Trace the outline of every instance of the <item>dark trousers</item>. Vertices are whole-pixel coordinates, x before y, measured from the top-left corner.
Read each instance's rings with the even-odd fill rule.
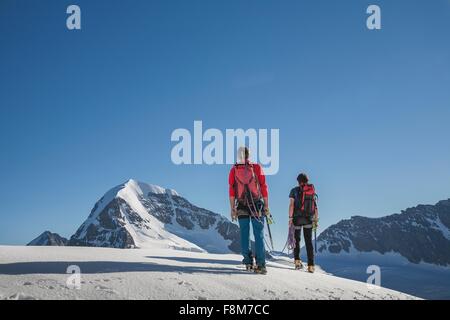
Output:
[[[313,228],[303,228],[304,233],[304,237],[307,254],[308,264],[308,266],[313,266],[314,264],[314,253],[312,240],[312,236]],[[300,250],[301,228],[295,230],[295,243],[296,245],[294,251],[294,258],[297,260],[301,259],[300,258]]]

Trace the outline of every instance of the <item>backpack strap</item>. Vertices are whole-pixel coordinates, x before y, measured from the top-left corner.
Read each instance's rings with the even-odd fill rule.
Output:
[[[253,164],[252,166],[251,164],[251,169],[253,178],[255,181],[257,187],[258,193],[258,198],[262,198],[262,194],[261,192],[260,185],[258,177],[256,177],[254,170]]]
[[[241,196],[238,191],[239,191],[237,185],[238,187],[238,183],[241,183],[242,185],[242,182],[238,177],[236,173],[236,170],[244,164],[235,163],[234,166],[234,181],[235,197],[236,201],[237,201],[241,200],[238,198]]]
[[[302,200],[301,205],[301,209],[299,210],[304,211],[305,199],[305,193],[303,189],[303,186],[301,189],[301,196]]]
[[[295,198],[294,199],[294,216],[295,214],[295,209],[296,209],[300,210],[301,208],[300,196],[302,192],[301,188],[302,187],[298,186],[298,191],[294,193]]]

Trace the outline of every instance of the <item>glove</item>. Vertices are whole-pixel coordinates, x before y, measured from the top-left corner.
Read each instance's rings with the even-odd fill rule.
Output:
[[[314,219],[313,222],[313,228],[315,231],[318,227],[318,219]]]
[[[265,208],[264,212],[264,216],[265,215],[267,219],[267,223],[269,224],[273,224],[274,222],[274,221],[270,212],[269,208]]]
[[[231,219],[232,221],[236,221],[237,219],[237,212],[236,208],[232,208],[231,210],[231,214],[229,215],[231,215]]]

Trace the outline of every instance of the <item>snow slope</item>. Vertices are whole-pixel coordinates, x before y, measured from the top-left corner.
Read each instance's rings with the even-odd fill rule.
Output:
[[[191,252],[159,248],[135,250],[127,249],[73,247],[22,247],[0,246],[0,299],[414,299],[414,297],[398,292],[382,288],[369,288],[365,283],[336,277],[320,272],[314,274],[293,270],[291,266],[282,262],[269,262],[267,276],[245,272],[240,264],[241,257],[234,254],[213,254],[202,252]],[[81,286],[80,290],[67,288],[66,282],[69,275],[65,273],[69,265],[78,265],[81,270]]]

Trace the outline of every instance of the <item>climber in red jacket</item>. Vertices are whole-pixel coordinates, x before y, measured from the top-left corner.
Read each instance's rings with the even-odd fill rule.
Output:
[[[231,168],[229,176],[229,196],[231,211],[231,217],[233,221],[237,219],[239,223],[241,236],[241,246],[242,254],[244,258],[243,262],[246,266],[247,270],[253,270],[257,273],[263,274],[267,273],[265,262],[264,231],[264,215],[270,215],[268,196],[268,189],[264,173],[260,165],[249,161],[250,153],[248,147],[240,147],[238,153],[240,161]],[[250,228],[250,221],[252,225],[255,240],[256,268],[253,264],[253,257],[250,248],[250,240],[249,236]]]

